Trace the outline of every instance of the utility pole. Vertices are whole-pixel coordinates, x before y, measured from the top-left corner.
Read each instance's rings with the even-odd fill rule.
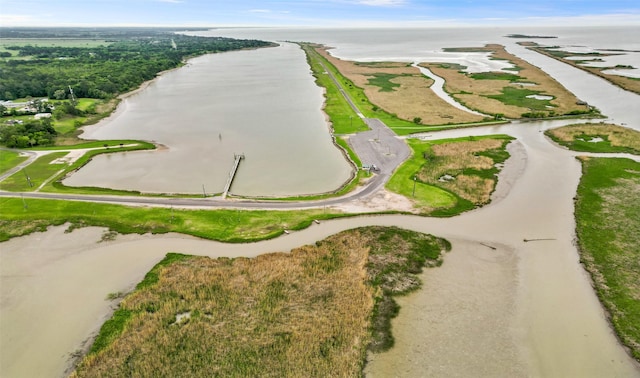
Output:
[[[412,197],[416,198],[415,197],[416,182],[417,178],[417,177],[418,176],[414,175],[413,180],[414,181],[413,190]]]
[[[33,187],[33,184],[31,180],[29,175],[27,173],[25,168],[22,169],[26,177],[26,181],[27,180],[30,187]]]

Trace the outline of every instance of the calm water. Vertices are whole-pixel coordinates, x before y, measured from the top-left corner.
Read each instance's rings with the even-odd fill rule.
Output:
[[[232,189],[232,193],[246,195],[286,195],[323,192],[336,189],[350,177],[351,168],[331,140],[329,127],[321,110],[323,102],[322,90],[315,85],[303,52],[295,45],[284,43],[281,47],[204,56],[191,60],[186,67],[165,74],[143,91],[124,101],[116,115],[98,125],[88,128],[83,137],[103,139],[133,138],[156,141],[169,147],[163,151],[106,155],[100,156],[64,182],[69,185],[86,185],[157,192],[200,193],[203,185],[208,193],[222,191],[233,162],[234,153],[244,153],[246,157],[241,164]]]
[[[193,59],[187,67],[164,75],[147,89],[123,102],[117,115],[86,131],[84,137],[101,139],[130,138],[154,140],[170,148],[161,152],[141,152],[98,157],[64,183],[68,185],[86,185],[156,192],[200,193],[204,188],[209,193],[222,191],[235,153],[244,153],[246,158],[241,165],[231,192],[242,195],[291,195],[329,191],[337,188],[349,178],[350,168],[340,153],[331,143],[328,126],[322,112],[322,91],[314,84],[303,53],[295,45],[285,44],[276,48],[211,55]],[[640,67],[640,41],[634,37],[640,34],[640,27],[601,28],[534,28],[512,29],[505,28],[359,29],[301,29],[263,28],[215,29],[197,34],[281,41],[285,40],[318,42],[334,47],[333,54],[344,59],[361,60],[431,61],[440,59],[462,63],[476,70],[500,67],[483,54],[445,54],[441,50],[447,47],[481,46],[488,43],[503,43],[508,50],[542,67],[582,99],[599,108],[616,122],[640,128],[640,114],[628,111],[630,106],[637,106],[639,97],[610,86],[602,90],[597,77],[586,77],[576,70],[516,45],[519,40],[504,37],[512,33],[559,36],[555,39],[539,39],[538,43],[558,45],[575,49],[620,49],[632,51],[611,59]]]

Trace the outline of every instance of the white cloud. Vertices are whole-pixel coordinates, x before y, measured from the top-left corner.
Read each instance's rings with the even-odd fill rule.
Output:
[[[406,4],[406,0],[358,0],[358,3],[363,5],[374,6],[398,6]]]
[[[184,3],[184,1],[182,0],[158,0],[156,1],[167,3],[171,3],[175,4]]]
[[[7,26],[18,26],[33,25],[36,21],[32,15],[22,14],[0,14],[0,25]]]
[[[251,13],[271,13],[271,10],[267,9],[252,9],[248,11]]]

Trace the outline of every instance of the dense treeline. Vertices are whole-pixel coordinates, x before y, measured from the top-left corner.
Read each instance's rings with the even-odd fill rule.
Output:
[[[18,52],[17,58],[0,60],[0,99],[7,100],[29,97],[48,97],[54,99],[64,99],[70,96],[69,87],[73,88],[74,96],[105,99],[135,89],[145,81],[154,78],[159,72],[179,66],[186,57],[233,50],[269,46],[268,42],[253,40],[240,40],[218,37],[196,37],[143,29],[114,36],[113,29],[105,36],[110,44],[94,47],[58,47],[29,45],[25,46],[8,46],[7,49]],[[5,36],[9,33],[4,29],[1,34]],[[101,37],[93,33],[92,38]]]
[[[21,124],[7,125],[0,125],[0,140],[6,147],[15,148],[22,148],[38,146],[45,146],[53,144],[57,133],[52,125],[51,119],[46,118],[41,120],[31,120]]]

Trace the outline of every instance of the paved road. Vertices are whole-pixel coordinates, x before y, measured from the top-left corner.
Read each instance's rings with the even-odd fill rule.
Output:
[[[4,150],[7,151],[24,153],[29,155],[29,158],[15,167],[0,175],[0,182],[32,163],[39,156],[37,152],[31,151],[26,151],[22,150],[18,151],[12,149],[4,148],[0,148],[0,150]]]
[[[20,193],[0,191],[0,197],[16,197],[50,199],[72,200],[121,204],[186,207],[219,208],[272,209],[294,209],[315,208],[340,204],[356,200],[360,200],[380,190],[389,179],[397,167],[409,157],[411,152],[405,142],[401,139],[379,119],[365,118],[333,75],[321,62],[327,73],[338,87],[354,111],[366,122],[370,130],[349,136],[348,142],[364,164],[375,164],[379,169],[363,188],[344,196],[315,201],[272,201],[250,200],[224,200],[219,197],[198,199],[192,198],[129,197],[123,196],[89,195],[31,192]],[[14,173],[34,160],[36,156],[12,170]]]

